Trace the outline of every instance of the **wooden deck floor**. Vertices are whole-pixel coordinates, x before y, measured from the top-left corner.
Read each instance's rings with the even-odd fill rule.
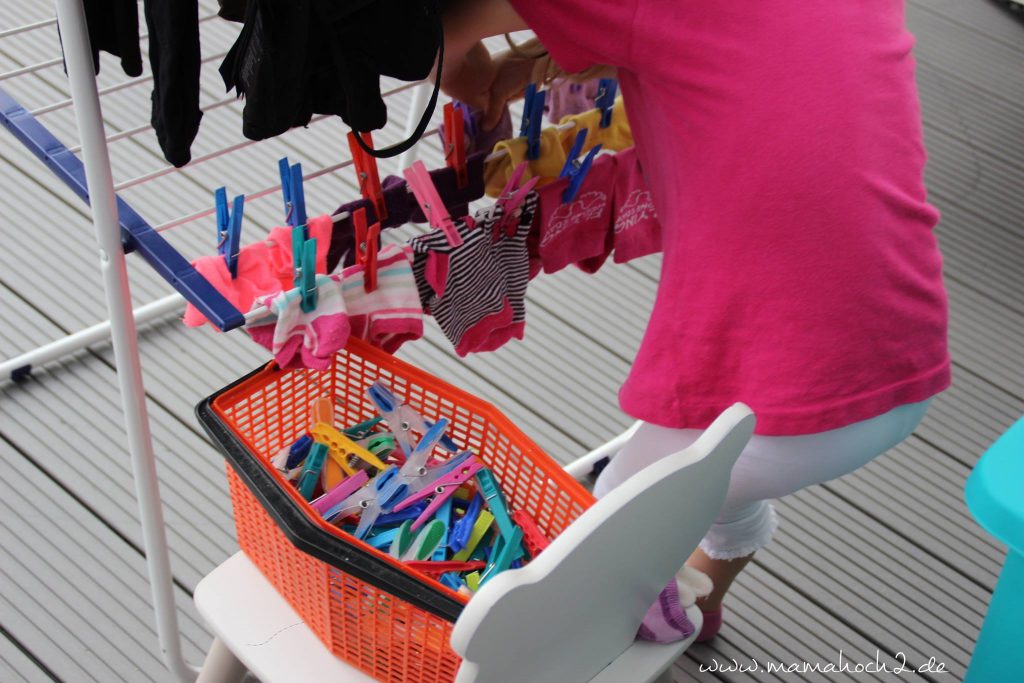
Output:
[[[914,33],[930,160],[928,178],[932,199],[943,211],[940,234],[951,301],[955,381],[910,440],[854,475],[800,493],[777,505],[782,524],[775,542],[757,558],[729,598],[727,624],[714,644],[692,648],[675,668],[679,681],[863,680],[863,676],[699,671],[711,662],[835,663],[840,652],[853,663],[904,656],[914,667],[935,656],[952,674],[904,674],[905,679],[941,683],[962,677],[1005,551],[973,523],[962,501],[962,485],[979,453],[1024,410],[1024,268],[1024,23],[989,0],[910,0],[906,15]],[[111,350],[103,344],[41,369],[23,384],[0,384],[0,543],[0,682],[173,681],[158,655]],[[529,337],[494,354],[458,361],[436,328],[402,355],[494,401],[555,457],[568,462],[628,425],[614,398],[638,343],[658,277],[657,258],[587,276],[571,271],[541,280],[529,291]],[[187,331],[172,318],[144,328],[141,346],[187,653],[196,663],[210,640],[189,599],[197,580],[236,549],[221,460],[191,414],[197,400],[260,364],[264,355],[240,335]],[[84,206],[6,133],[0,133],[0,235],[0,357],[8,358],[106,317],[90,220]],[[326,122],[124,191],[125,198],[154,225],[209,206],[212,187],[248,192],[276,184],[276,158],[286,153],[313,170],[348,157],[341,124]],[[59,57],[54,26],[0,40],[0,73]],[[69,97],[59,64],[0,83],[30,108],[46,107]],[[163,165],[151,133],[111,144],[116,181],[139,177]],[[113,91],[103,97],[108,132],[130,129],[149,120],[146,86]],[[207,112],[193,155],[198,157],[241,139],[237,103]],[[214,18],[203,22],[205,104],[224,99],[212,56],[229,46],[234,28]],[[356,194],[349,171],[308,183],[306,200],[312,212],[328,211]],[[171,230],[168,237],[189,257],[209,251],[213,233],[208,220]],[[2,0],[2,30],[51,17],[51,6],[26,0]],[[247,204],[247,240],[261,239],[279,214],[278,198]],[[170,291],[145,265],[132,263],[132,287],[140,305]],[[69,145],[77,140],[72,110],[64,106],[41,117]],[[112,61],[105,61],[100,86],[114,86],[122,79]],[[399,125],[409,102],[405,94],[390,101]],[[203,12],[212,16],[217,3],[203,0]],[[436,150],[422,155],[436,165]]]

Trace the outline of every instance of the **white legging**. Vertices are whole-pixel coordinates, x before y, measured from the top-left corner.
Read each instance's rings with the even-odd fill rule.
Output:
[[[907,438],[922,420],[931,399],[924,402],[902,405],[880,416],[830,431],[799,436],[768,436],[754,435],[739,457],[732,471],[729,489],[718,516],[701,542],[700,548],[712,559],[731,559],[749,555],[768,543],[777,525],[774,509],[768,501],[788,495],[806,487],[834,479],[859,468]],[[665,428],[644,422],[599,476],[593,493],[599,498],[640,470],[660,459],[688,447],[700,436],[702,430]]]

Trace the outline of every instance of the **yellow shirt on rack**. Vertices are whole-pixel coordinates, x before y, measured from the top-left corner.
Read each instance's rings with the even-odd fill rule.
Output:
[[[612,113],[611,122],[607,128],[600,128],[600,110],[594,109],[579,114],[562,117],[559,125],[561,140],[564,151],[568,154],[579,130],[586,128],[588,132],[581,155],[585,153],[598,144],[602,144],[602,150],[617,152],[633,146],[634,142],[622,97],[616,100]],[[569,123],[575,124],[570,128]]]
[[[527,143],[525,136],[512,139],[495,144],[494,153],[505,152],[485,165],[485,194],[490,197],[498,197],[517,166],[526,159]],[[566,153],[557,130],[552,126],[541,131],[540,140],[540,153],[537,160],[528,160],[528,166],[522,180],[525,181],[533,177],[540,177],[539,187],[557,179],[566,161]]]

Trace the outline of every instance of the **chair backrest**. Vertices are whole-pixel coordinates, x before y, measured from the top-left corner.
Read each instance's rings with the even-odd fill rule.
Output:
[[[456,683],[524,683],[589,681],[630,646],[642,619],[668,581],[683,564],[712,523],[724,499],[732,467],[753,432],[754,416],[748,407],[738,403],[724,412],[691,447],[649,466],[600,499],[552,542],[545,551],[521,570],[508,571],[494,578],[473,597],[456,623],[451,638],[452,647],[464,658]]]

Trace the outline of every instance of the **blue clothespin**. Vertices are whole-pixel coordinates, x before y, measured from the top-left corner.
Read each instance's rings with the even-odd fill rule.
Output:
[[[303,239],[308,238],[307,218],[305,206],[301,164],[290,165],[286,156],[278,161],[286,220],[287,224],[293,227],[298,226],[302,228]]]
[[[566,161],[559,174],[559,178],[569,176],[576,167],[577,160],[581,153],[588,134],[589,129],[584,128],[578,132],[571,148],[567,155]]]
[[[365,540],[368,544],[377,549],[387,551],[387,550],[398,535],[400,528],[395,528],[380,532]]]
[[[575,159],[566,164],[571,167],[567,173],[563,172],[563,177],[569,178],[569,183],[562,196],[563,203],[571,202],[576,196],[592,165],[594,159],[603,145],[598,144],[590,150],[582,160]]]
[[[440,583],[457,592],[461,587],[465,586],[464,582],[461,580],[456,572],[447,572],[439,577]]]
[[[416,519],[427,508],[427,503],[425,502],[399,511],[380,515],[375,523],[377,525],[384,525],[395,524],[410,520]],[[388,494],[385,491],[384,495]]]
[[[526,159],[535,160],[540,157],[540,134],[543,121],[544,106],[546,93],[538,90],[535,84],[531,83],[527,87],[525,95],[523,115],[519,136],[527,138],[527,150]]]
[[[474,526],[483,506],[483,498],[478,492],[470,502],[462,518],[455,522],[450,534],[449,545],[452,551],[457,552],[461,551],[468,543]]]
[[[595,105],[601,112],[600,127],[605,128],[609,127],[611,123],[613,110],[617,93],[618,84],[616,79],[612,78],[603,78],[599,80],[598,94],[595,100]]]
[[[225,186],[215,190],[215,200],[218,242],[217,246],[218,254],[224,258],[232,279],[237,278],[237,265],[240,249],[240,237],[245,195],[239,195],[234,198],[232,208],[229,213]]]
[[[298,467],[307,457],[314,442],[311,436],[305,434],[290,447],[286,466],[288,470]]]

